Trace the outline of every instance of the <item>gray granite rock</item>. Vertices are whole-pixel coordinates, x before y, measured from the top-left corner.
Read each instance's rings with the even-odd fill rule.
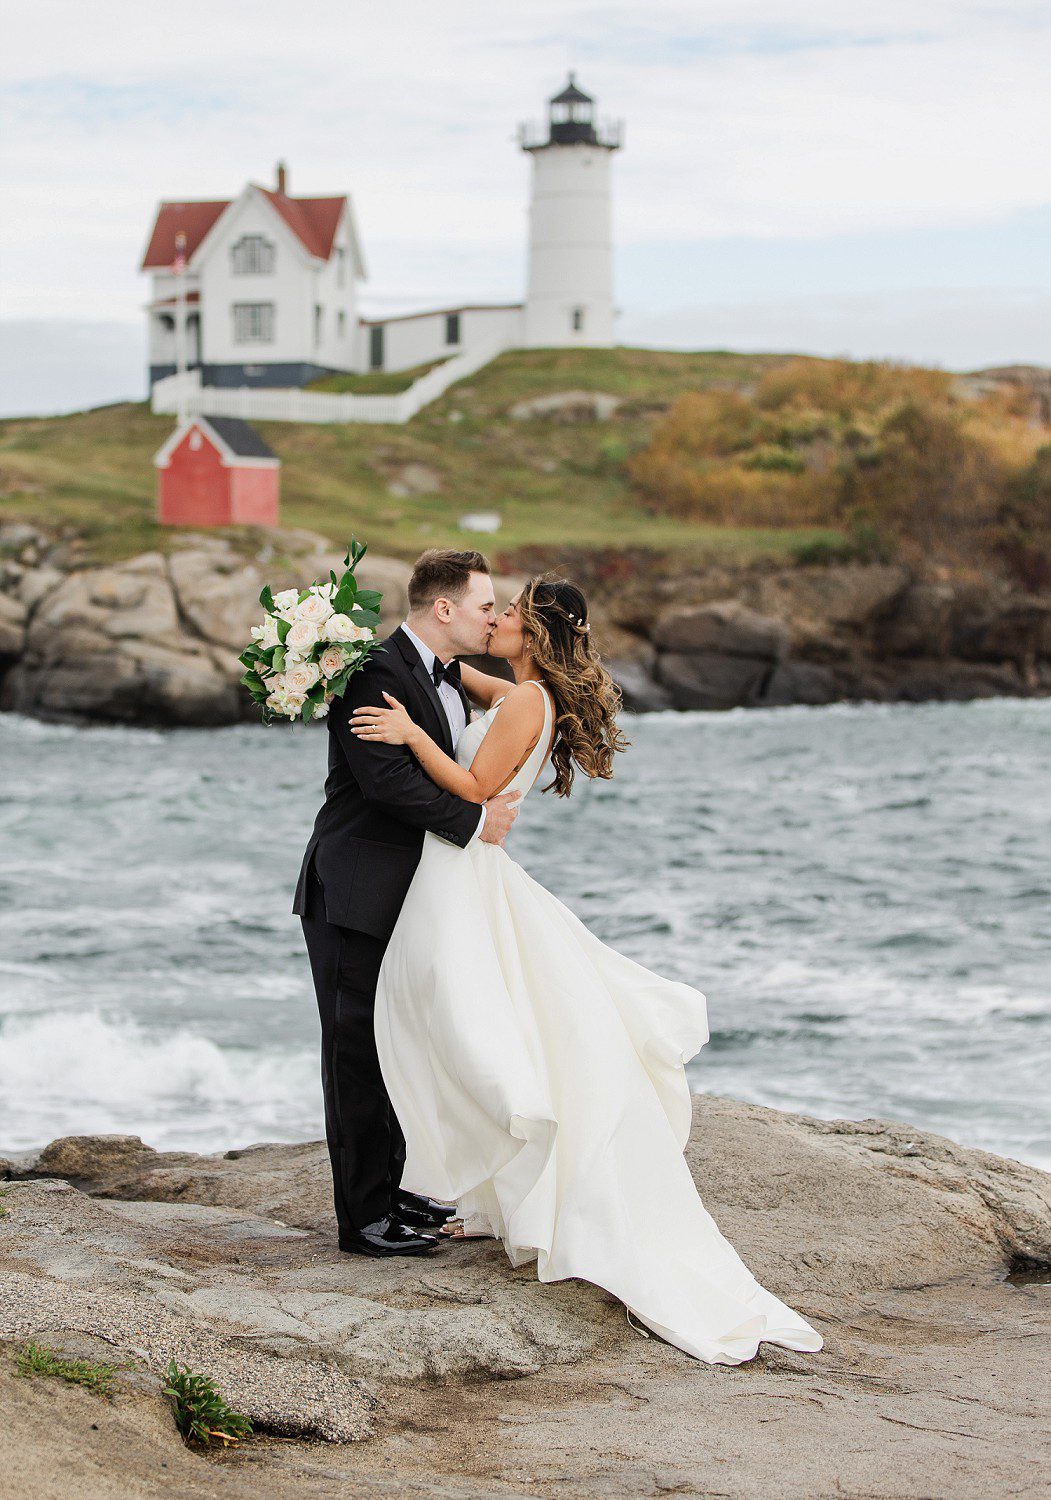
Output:
[[[336,1251],[324,1144],[254,1146],[211,1156],[153,1152],[134,1137],[69,1137],[9,1165],[0,1226],[0,1336],[1,1470],[19,1493],[89,1500],[99,1496],[186,1494],[249,1496],[653,1496],[670,1493],[798,1500],[827,1495],[985,1500],[1042,1494],[1051,1478],[1047,1391],[1051,1388],[1051,1287],[1005,1279],[1018,1266],[1051,1266],[1051,1175],[902,1124],[876,1120],[826,1122],[705,1095],[698,1098],[687,1160],[707,1206],[754,1273],[823,1332],[825,1348],[805,1357],[766,1346],[743,1367],[706,1367],[654,1339],[639,1338],[608,1294],[579,1281],[539,1285],[531,1267],[512,1269],[498,1244],[480,1240],[447,1246],[424,1262],[376,1263]],[[217,1468],[182,1449],[159,1395],[159,1375],[171,1356],[213,1376],[228,1399],[268,1430],[329,1445],[257,1439]],[[108,1404],[77,1390],[11,1380],[10,1352],[28,1337],[119,1364],[117,1393]],[[65,1170],[80,1184],[25,1173]]]

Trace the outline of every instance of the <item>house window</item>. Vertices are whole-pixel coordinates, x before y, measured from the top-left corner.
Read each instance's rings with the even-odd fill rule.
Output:
[[[344,340],[346,335],[346,313],[342,310],[338,312],[337,323],[337,333],[340,341]]]
[[[460,341],[460,313],[446,314],[445,321],[445,344],[450,345],[457,345]]]
[[[322,342],[323,334],[323,324],[324,318],[322,305],[316,304],[314,308],[314,342],[315,348],[319,348]]]
[[[234,325],[234,341],[239,344],[252,343],[271,343],[274,339],[274,321],[275,309],[273,303],[239,303],[233,305]]]
[[[584,325],[584,308],[578,307],[573,309],[572,314],[572,328],[574,332],[583,331]]]
[[[345,258],[346,254],[345,249],[338,246],[335,252],[336,260],[336,274],[337,286],[341,288],[345,285]]]
[[[233,245],[231,251],[232,270],[234,275],[247,274],[272,274],[275,266],[275,246],[259,234],[246,234]]]
[[[384,325],[375,325],[370,328],[370,369],[382,369],[384,364]]]

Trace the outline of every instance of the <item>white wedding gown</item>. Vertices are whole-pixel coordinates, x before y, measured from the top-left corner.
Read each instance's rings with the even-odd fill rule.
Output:
[[[691,1098],[683,1066],[708,1040],[705,997],[698,990],[659,977],[600,942],[561,902],[530,877],[502,848],[475,840],[463,850],[427,833],[423,853],[383,962],[377,991],[376,1034],[382,1072],[408,1144],[403,1186],[456,1203],[470,1230],[500,1237],[514,1266],[535,1258],[541,1282],[581,1277],[611,1292],[642,1323],[687,1353],[707,1362],[733,1364],[751,1359],[762,1340],[800,1351],[819,1351],[823,1339],[808,1323],[756,1281],[701,1203],[683,1154],[691,1126]],[[547,689],[537,684],[545,699],[545,731],[510,788],[528,793],[545,760],[554,713]],[[468,767],[500,706],[496,705],[462,732],[455,758]]]

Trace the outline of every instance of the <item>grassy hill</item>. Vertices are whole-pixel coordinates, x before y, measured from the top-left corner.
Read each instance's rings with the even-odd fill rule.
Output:
[[[282,524],[318,531],[339,544],[355,533],[376,550],[409,557],[428,545],[464,544],[457,522],[466,511],[497,510],[503,521],[498,536],[478,539],[505,566],[518,556],[598,549],[650,554],[678,563],[804,558],[894,551],[909,541],[897,492],[922,484],[898,449],[930,443],[931,423],[918,422],[897,440],[896,467],[880,469],[881,484],[845,495],[829,477],[866,449],[855,469],[868,475],[888,452],[887,423],[905,408],[949,421],[951,432],[939,428],[945,459],[955,428],[976,405],[955,399],[950,378],[931,371],[865,375],[886,367],[719,352],[684,353],[616,349],[605,351],[522,351],[508,354],[452,389],[408,424],[399,426],[256,424],[283,461]],[[0,421],[0,517],[74,528],[92,558],[113,558],[171,544],[171,533],[155,525],[153,454],[171,430],[171,418],[153,416],[145,404],[125,404],[64,417]],[[999,455],[982,496],[1034,489],[1039,510],[1044,482],[1036,457],[1042,436],[1021,412],[995,394],[980,400],[981,421],[966,438]],[[623,403],[609,421],[514,420],[508,413],[521,400],[572,390],[607,392]],[[1030,503],[1020,530],[1033,533]]]

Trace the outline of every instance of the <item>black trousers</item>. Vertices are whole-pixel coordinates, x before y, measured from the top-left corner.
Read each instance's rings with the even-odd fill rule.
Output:
[[[405,1159],[405,1141],[383,1081],[375,1044],[374,1017],[377,979],[387,943],[371,935],[330,924],[325,918],[322,885],[314,870],[310,870],[307,914],[301,918],[319,1007],[322,1038],[322,1075],[327,1140],[333,1175],[335,1211],[340,1234],[378,1220],[391,1210],[393,1195],[400,1183]]]

